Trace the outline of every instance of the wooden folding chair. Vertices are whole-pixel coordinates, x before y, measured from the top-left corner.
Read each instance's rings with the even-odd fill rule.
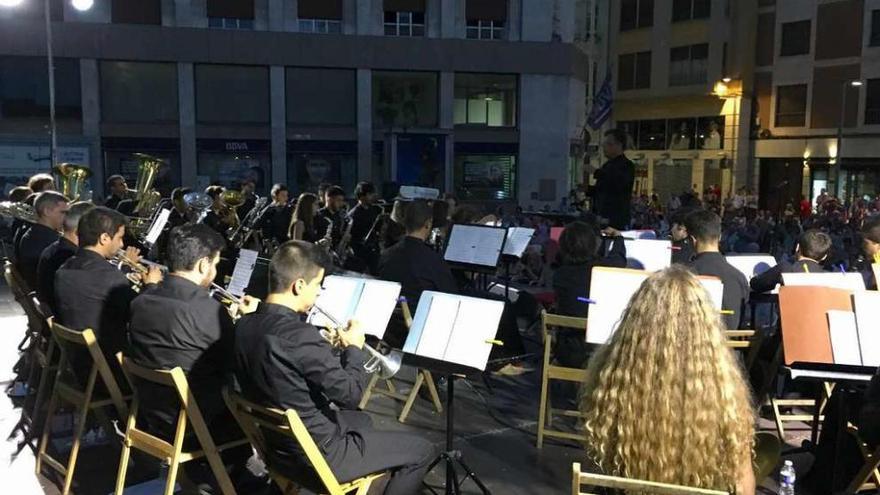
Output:
[[[862,467],[853,479],[848,486],[846,493],[857,493],[863,491],[880,489],[880,457],[880,445],[873,450],[862,439],[856,426],[848,423],[847,431],[854,436],[865,462]]]
[[[831,382],[823,382],[823,396],[818,405],[816,399],[791,399],[777,398],[772,395],[769,398],[769,403],[771,407],[773,417],[777,430],[780,439],[785,439],[785,423],[796,422],[803,422],[811,425],[814,419],[814,413],[786,413],[782,411],[783,408],[794,407],[808,409],[819,407],[819,412],[818,421],[821,423],[824,419],[823,411],[833,391],[835,383]]]
[[[131,409],[127,421],[115,490],[115,495],[120,495],[124,492],[126,475],[132,447],[166,463],[168,467],[164,495],[173,495],[180,464],[205,457],[224,495],[234,495],[235,491],[218,452],[247,444],[248,440],[244,438],[219,445],[215,444],[196,401],[188,385],[187,377],[179,366],[169,370],[153,370],[141,366],[119,353],[117,358],[134,392]],[[138,428],[136,420],[141,399],[138,389],[138,379],[168,388],[168,393],[176,396],[181,403],[172,443]],[[202,450],[184,451],[183,446],[188,423],[192,428]]]
[[[585,492],[580,490],[583,485],[599,488],[605,488],[623,491],[627,493],[650,493],[654,495],[731,495],[726,491],[722,491],[689,487],[678,485],[632,479],[628,478],[581,472],[580,463],[572,463],[572,495],[597,495],[592,491]]]
[[[27,394],[21,409],[21,417],[12,432],[13,436],[19,429],[24,435],[24,444],[31,445],[35,450],[39,447],[33,442],[39,437],[42,424],[41,418],[46,397],[53,385],[58,366],[58,351],[55,339],[51,337],[50,328],[52,324],[52,317],[46,317],[39,302],[33,295],[26,300],[24,305],[26,312],[35,314],[34,318],[40,321],[40,328],[30,332],[29,344],[26,351],[27,355],[28,369],[26,381]]]
[[[544,436],[577,440],[586,440],[585,435],[550,429],[553,418],[555,414],[571,417],[583,418],[583,414],[579,410],[561,409],[552,408],[549,399],[549,387],[551,379],[571,382],[582,383],[586,380],[586,370],[581,368],[573,368],[553,365],[551,356],[554,337],[551,327],[573,330],[580,330],[586,332],[588,319],[551,314],[542,309],[541,317],[542,325],[542,334],[544,346],[541,392],[537,426],[537,448],[542,449]]]
[[[374,394],[379,394],[405,403],[398,418],[399,422],[404,423],[408,416],[422,386],[426,384],[435,411],[439,414],[443,409],[432,375],[429,370],[418,368],[416,372],[416,379],[408,394],[399,393],[392,379],[384,380],[385,388],[376,388],[380,379],[375,373],[371,377],[359,405],[359,409],[365,409]],[[412,326],[412,316],[406,300],[401,300],[399,308],[407,328]]]
[[[50,329],[60,351],[58,367],[56,373],[54,387],[49,401],[35,465],[36,474],[40,474],[43,463],[64,476],[62,495],[67,495],[70,491],[83,433],[87,422],[89,412],[94,411],[97,418],[103,422],[107,417],[101,414],[101,408],[113,406],[119,418],[125,417],[128,412],[124,397],[114,376],[106,361],[92,330],[74,331],[52,321]],[[76,420],[70,453],[66,465],[54,458],[47,452],[53,419],[62,402],[74,406]],[[74,373],[71,361],[71,353],[86,349],[92,364],[84,387]],[[110,397],[95,399],[94,393],[99,377]],[[110,423],[102,425],[110,434],[114,431]]]
[[[340,483],[331,470],[320,450],[296,412],[290,409],[286,411],[261,406],[246,400],[238,394],[225,388],[224,397],[231,411],[253,446],[267,464],[270,475],[280,488],[283,495],[293,495],[299,493],[297,483],[275,469],[268,460],[264,432],[269,431],[282,435],[292,437],[299,444],[329,495],[342,495],[354,492],[357,495],[366,495],[374,481],[384,476],[385,472],[374,473],[346,483]]]

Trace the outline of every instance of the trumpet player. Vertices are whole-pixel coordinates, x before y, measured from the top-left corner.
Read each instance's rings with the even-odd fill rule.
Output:
[[[239,438],[243,435],[225,405],[221,393],[227,375],[232,372],[231,346],[234,326],[227,309],[210,295],[209,288],[216,275],[221,250],[225,248],[225,240],[215,231],[203,224],[190,224],[173,229],[169,237],[166,257],[169,273],[161,283],[142,292],[131,304],[130,358],[149,369],[171,369],[178,366],[186,373],[190,388],[216,442],[221,443]],[[166,389],[146,383],[138,387],[142,394],[141,409],[149,431],[164,438],[171,438],[176,426],[179,399],[168,396]],[[250,455],[250,447],[223,452],[224,464],[235,466],[230,476],[235,481],[246,477],[245,464]],[[213,477],[203,475],[210,470],[188,462],[193,465],[185,469],[189,477],[198,483],[213,482]],[[259,301],[246,295],[238,308],[244,313],[253,312]]]
[[[111,195],[105,199],[104,206],[114,210],[118,210],[120,202],[131,197],[131,192],[128,188],[125,178],[121,175],[116,174],[111,176],[107,179],[107,188]]]
[[[71,257],[77,252],[79,244],[78,235],[78,223],[83,215],[95,207],[92,203],[85,202],[79,202],[70,206],[64,218],[62,236],[56,241],[51,244],[41,253],[37,269],[38,282],[37,291],[38,298],[51,309],[55,307],[54,292],[54,280],[56,271]]]
[[[67,198],[57,192],[48,190],[38,194],[33,206],[37,216],[37,223],[32,224],[28,230],[21,236],[16,252],[17,253],[16,264],[20,274],[29,289],[34,291],[38,286],[37,273],[38,263],[42,251],[59,238],[65,216],[69,206]]]
[[[55,304],[54,311],[59,323],[76,330],[92,328],[111,368],[116,362],[115,353],[125,349],[131,302],[137,294],[125,274],[108,262],[122,249],[127,220],[125,216],[118,212],[105,207],[95,207],[83,215],[79,222],[77,231],[79,246],[77,253],[66,261],[55,274],[54,290]],[[141,283],[146,287],[162,280],[162,272],[156,267],[152,267],[141,276]],[[79,376],[87,376],[89,369],[88,364],[74,362],[74,367]],[[136,264],[141,259],[135,247],[126,250],[126,257]]]
[[[222,195],[226,189],[221,186],[210,186],[205,190],[205,194],[209,196],[213,201],[211,208],[207,213],[203,222],[223,236],[225,236],[227,231],[231,228],[237,226],[238,220],[235,210],[229,207],[223,202]]]
[[[391,470],[391,476],[384,493],[392,495],[410,495],[418,492],[426,470],[434,455],[433,445],[419,436],[403,432],[384,432],[373,428],[369,416],[356,410],[366,385],[364,334],[357,322],[349,322],[346,327],[337,331],[336,344],[339,354],[314,326],[303,322],[302,316],[312,308],[321,289],[325,251],[318,246],[302,241],[288,241],[275,252],[269,267],[269,296],[255,313],[242,317],[235,330],[235,373],[244,395],[250,400],[268,407],[296,410],[312,437],[320,447],[333,473],[340,482],[347,482],[372,472]],[[290,439],[267,436],[269,451],[265,460],[270,467],[300,481],[299,470],[308,465],[297,444]]]

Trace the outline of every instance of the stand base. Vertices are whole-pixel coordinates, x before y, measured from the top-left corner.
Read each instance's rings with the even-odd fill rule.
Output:
[[[460,495],[461,491],[461,486],[468,478],[472,479],[484,495],[491,495],[491,493],[478,477],[474,471],[470,469],[464,461],[461,451],[457,450],[442,452],[430,465],[427,471],[429,472],[439,463],[445,461],[446,465],[446,476],[445,495]],[[464,476],[460,478],[457,469],[461,469],[464,473]],[[432,487],[427,488],[436,495],[439,493]]]

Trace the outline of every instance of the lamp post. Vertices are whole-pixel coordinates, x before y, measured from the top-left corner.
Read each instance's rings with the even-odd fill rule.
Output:
[[[57,136],[55,90],[54,61],[52,27],[50,11],[50,0],[44,0],[44,15],[46,42],[48,74],[49,97],[50,141],[50,170],[57,164],[58,155]],[[93,6],[94,0],[71,0],[71,5],[77,10],[83,12],[88,10]],[[5,7],[15,7],[23,3],[24,0],[0,0],[0,6]]]
[[[847,87],[859,88],[864,84],[859,80],[849,80],[841,84],[841,107],[838,125],[836,144],[837,148],[835,160],[837,165],[836,176],[836,180],[837,196],[843,200],[842,196],[844,191],[842,181],[842,145],[843,129],[846,111],[847,93]]]

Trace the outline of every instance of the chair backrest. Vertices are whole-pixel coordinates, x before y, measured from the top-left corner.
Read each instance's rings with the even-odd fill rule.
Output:
[[[744,349],[749,348],[752,344],[751,338],[755,335],[754,330],[725,330],[724,333],[726,346],[735,349]]]
[[[24,297],[28,294],[29,290],[24,283],[20,275],[12,262],[7,259],[4,264],[4,277],[7,283],[10,287],[16,299]]]
[[[239,394],[225,388],[224,393],[227,405],[239,423],[242,429],[257,451],[266,460],[265,454],[267,450],[262,430],[269,430],[295,439],[305,454],[307,459],[326,488],[331,495],[342,493],[342,489],[339,483],[320,450],[296,412],[291,409],[283,411],[258,405],[245,399]]]
[[[70,358],[71,353],[76,352],[77,348],[86,350],[88,355],[91,359],[91,366],[84,390],[79,390],[87,395],[91,395],[98,377],[102,380],[111,399],[118,412],[120,418],[127,416],[128,410],[117,382],[96,339],[94,332],[90,329],[79,331],[68,328],[50,319],[50,331],[61,352],[58,373],[56,378],[57,382],[63,382],[65,367],[73,373],[72,364]],[[74,386],[70,383],[66,382],[66,386]]]
[[[681,486],[663,483],[639,480],[613,476],[580,472],[580,463],[572,463],[572,495],[590,495],[590,492],[581,492],[581,486],[585,485],[595,487],[607,488],[626,491],[628,493],[636,492],[649,493],[653,495],[729,495],[730,492]]]
[[[541,314],[542,326],[542,333],[545,339],[547,339],[549,328],[553,327],[587,331],[588,319],[586,318],[566,316],[557,314],[549,313],[546,310],[542,310]]]

